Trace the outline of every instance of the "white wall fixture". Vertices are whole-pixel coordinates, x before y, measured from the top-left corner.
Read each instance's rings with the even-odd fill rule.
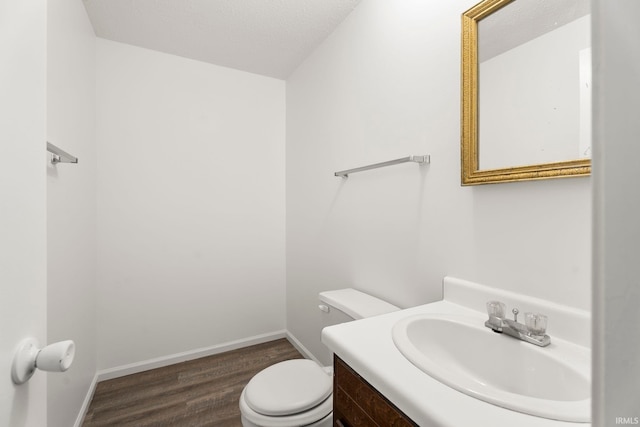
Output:
[[[12,367],[12,379],[15,384],[22,384],[29,380],[34,373],[36,368],[44,371],[53,372],[63,372],[69,369],[73,361],[75,353],[75,343],[70,340],[62,341],[51,344],[39,350],[37,340],[31,338],[27,338],[21,343],[14,357]]]

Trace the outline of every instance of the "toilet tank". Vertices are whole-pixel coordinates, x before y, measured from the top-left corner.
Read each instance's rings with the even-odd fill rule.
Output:
[[[343,319],[337,319],[332,323],[338,323],[351,320],[356,320],[400,310],[400,308],[380,299],[351,288],[321,292],[319,295],[320,303],[319,308],[326,313],[331,313],[332,310],[337,310],[343,314]]]
[[[319,307],[321,311],[321,326],[325,327],[400,310],[400,308],[380,299],[351,288],[320,292],[319,297],[320,302]],[[332,362],[333,354],[329,349],[325,347],[325,351],[316,354],[319,362],[330,370]]]

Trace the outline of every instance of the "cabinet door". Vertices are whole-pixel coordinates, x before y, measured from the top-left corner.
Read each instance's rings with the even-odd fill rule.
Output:
[[[408,427],[417,425],[374,388],[337,356],[334,356],[334,426],[339,427]]]

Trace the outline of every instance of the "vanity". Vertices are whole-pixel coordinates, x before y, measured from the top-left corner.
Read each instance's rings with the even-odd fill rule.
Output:
[[[443,281],[444,298],[440,301],[400,311],[325,328],[322,333],[322,342],[334,352],[334,426],[395,426],[456,427],[480,425],[503,427],[590,427],[590,317],[588,312],[446,276]],[[517,307],[522,311],[542,312],[548,316],[550,344],[540,347],[494,331],[484,325],[487,320],[486,303],[493,300],[503,301],[509,307]],[[419,350],[412,355],[405,345],[411,341]],[[429,339],[443,344],[429,346]],[[431,357],[436,362],[429,371]],[[430,325],[438,326],[429,330]]]
[[[334,355],[334,374],[333,399],[334,426],[338,427],[367,426],[395,426],[399,427],[418,426],[413,421],[337,356]]]

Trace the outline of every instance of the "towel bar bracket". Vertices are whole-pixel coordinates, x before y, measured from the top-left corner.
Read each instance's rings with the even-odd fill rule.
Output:
[[[52,154],[51,159],[51,163],[55,165],[59,163],[78,163],[78,158],[68,153],[49,142],[47,142],[47,151]]]

